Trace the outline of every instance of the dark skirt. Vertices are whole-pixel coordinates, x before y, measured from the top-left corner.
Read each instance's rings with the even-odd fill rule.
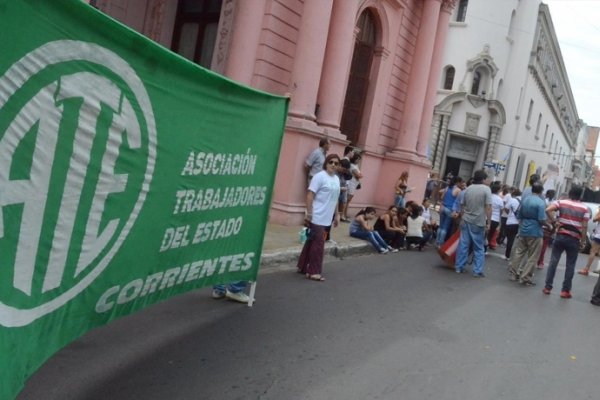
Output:
[[[311,275],[321,274],[324,255],[325,236],[327,227],[313,224],[311,223],[309,227],[310,231],[299,258],[297,268],[300,272]]]

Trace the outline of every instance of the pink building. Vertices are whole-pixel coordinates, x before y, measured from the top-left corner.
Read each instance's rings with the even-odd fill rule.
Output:
[[[442,48],[456,0],[94,0],[93,5],[141,33],[203,66],[260,90],[291,97],[289,112],[277,174],[270,218],[275,223],[294,224],[303,221],[306,186],[303,164],[307,156],[318,144],[320,138],[328,136],[332,143],[332,151],[341,154],[345,145],[351,144],[363,150],[361,169],[365,178],[352,204],[354,208],[371,205],[382,209],[393,203],[395,182],[402,171],[410,172],[409,186],[417,187],[409,198],[420,201],[430,166],[427,155],[435,93],[440,77]]]

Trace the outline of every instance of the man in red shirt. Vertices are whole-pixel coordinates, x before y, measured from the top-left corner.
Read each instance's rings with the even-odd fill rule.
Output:
[[[579,200],[583,190],[581,186],[574,185],[569,192],[569,200],[559,200],[550,204],[546,209],[546,213],[549,221],[556,225],[557,229],[556,239],[554,240],[550,263],[546,276],[545,286],[542,293],[549,295],[553,287],[553,282],[558,262],[563,252],[566,252],[566,268],[563,282],[560,297],[567,299],[572,297],[571,294],[572,280],[579,251],[580,246],[585,239],[584,233],[587,231],[587,225],[590,217],[588,208]],[[553,218],[554,211],[558,211],[559,215],[558,219]]]

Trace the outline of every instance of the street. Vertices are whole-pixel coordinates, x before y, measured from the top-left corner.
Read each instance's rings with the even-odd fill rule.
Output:
[[[209,288],[183,295],[92,331],[55,355],[29,380],[19,400],[109,399],[113,400],[152,399],[283,399],[287,400],[444,399],[476,400],[491,399],[596,399],[600,332],[600,309],[588,303],[597,277],[575,275],[572,300],[559,298],[564,269],[559,266],[552,295],[541,294],[545,269],[535,277],[536,287],[523,287],[507,279],[506,262],[500,259],[501,247],[486,259],[486,278],[479,279],[444,268],[433,248],[422,253],[415,251],[359,257],[325,264],[326,283],[312,282],[295,273],[291,266],[259,277],[256,302],[253,308],[225,300],[212,300]],[[586,255],[579,254],[578,267],[585,263]]]

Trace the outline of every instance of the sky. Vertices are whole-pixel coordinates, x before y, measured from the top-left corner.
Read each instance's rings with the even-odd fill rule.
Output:
[[[548,5],[560,47],[579,117],[588,125],[595,126],[600,126],[600,0],[543,0]],[[600,142],[595,153],[599,154]]]

